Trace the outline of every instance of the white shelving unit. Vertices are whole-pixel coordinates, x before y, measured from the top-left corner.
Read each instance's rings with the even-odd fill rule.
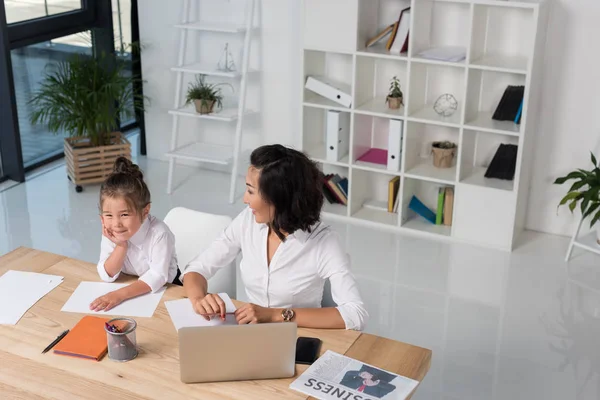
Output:
[[[202,0],[183,0],[182,22],[174,27],[180,32],[178,64],[170,69],[177,74],[174,107],[168,111],[173,117],[170,150],[164,154],[170,159],[167,187],[167,193],[171,194],[173,187],[173,176],[177,160],[193,161],[227,166],[231,167],[229,201],[233,204],[241,148],[242,130],[244,117],[255,112],[246,108],[247,76],[255,71],[249,68],[249,57],[255,9],[255,0],[247,0],[245,22],[238,24],[226,20],[227,10],[222,21],[191,21],[192,7],[198,8]],[[185,105],[185,82],[191,81],[195,75],[206,75],[208,80],[230,83],[237,87],[235,99],[225,98],[223,109],[216,108],[213,113],[203,115],[196,112],[193,105]],[[203,55],[202,51],[194,51],[194,45],[200,42],[197,37],[204,34],[209,35],[220,35],[219,42],[223,44],[230,42],[227,36],[234,40],[242,38],[241,60],[235,71],[223,71],[218,68],[219,59],[204,60],[200,55],[201,61],[188,62],[187,58],[199,53]],[[187,144],[179,144],[180,118],[201,120],[203,124],[216,123],[235,124],[235,135],[227,144],[213,143],[205,139],[197,139]]]
[[[325,204],[324,214],[378,227],[511,250],[524,226],[532,164],[532,149],[535,139],[539,109],[539,91],[548,12],[545,0],[511,1],[485,0],[304,0],[303,27],[303,84],[308,75],[321,75],[351,86],[352,106],[347,108],[303,89],[302,114],[302,149],[328,173],[337,173],[349,179],[348,206]],[[404,120],[401,169],[394,171],[356,160],[370,147],[387,148],[388,122],[391,118]],[[327,109],[350,113],[350,153],[335,163],[326,160],[325,120]],[[391,54],[380,44],[366,50],[365,43],[383,29],[396,21],[401,10],[411,6],[411,18],[408,53]],[[413,194],[435,211],[439,186],[454,187],[454,212],[451,226],[438,226],[426,222],[407,207]],[[491,116],[508,85],[525,85],[524,106],[520,125],[510,122],[492,120]],[[519,145],[514,181],[484,178],[484,174],[499,145],[504,143]],[[459,145],[452,168],[438,170],[423,151],[434,140],[451,140]],[[417,55],[422,51],[436,46],[465,46],[467,58],[461,62],[448,62],[425,59]],[[373,205],[387,203],[388,183],[394,176],[400,176],[400,205],[398,213],[390,213]],[[399,110],[388,110],[385,101],[390,80],[394,75],[400,79],[404,97],[404,106]],[[452,93],[458,101],[458,110],[449,118],[440,117],[433,109],[434,101],[444,93]],[[336,30],[331,30],[331,21],[336,21]]]

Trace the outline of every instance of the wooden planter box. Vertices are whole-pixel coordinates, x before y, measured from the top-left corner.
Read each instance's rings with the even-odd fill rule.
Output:
[[[70,180],[77,185],[77,191],[81,190],[81,185],[103,182],[112,171],[115,160],[121,156],[131,159],[131,145],[127,139],[118,132],[111,133],[111,145],[92,147],[89,138],[75,137],[65,138],[64,143],[64,150],[67,168],[67,173]]]

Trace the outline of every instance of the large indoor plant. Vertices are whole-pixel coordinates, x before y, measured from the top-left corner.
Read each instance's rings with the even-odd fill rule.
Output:
[[[134,87],[142,81],[125,70],[126,64],[107,55],[95,56],[76,54],[61,63],[48,65],[39,89],[35,91],[29,103],[33,110],[30,116],[32,124],[44,123],[52,133],[68,135],[64,143],[65,155],[69,177],[77,186],[77,191],[81,190],[81,184],[102,182],[110,171],[112,164],[117,157],[122,156],[131,157],[129,141],[119,133],[119,120],[134,117],[136,113],[144,110],[144,97],[134,92]]]
[[[233,91],[233,87],[229,84],[225,83],[210,83],[206,81],[206,75],[201,74],[196,76],[196,80],[190,83],[188,89],[186,97],[186,104],[194,103],[196,111],[201,114],[209,114],[213,112],[215,105],[219,108],[222,108],[222,103],[223,97],[220,86],[224,85],[229,86]]]
[[[554,183],[557,184],[562,184],[570,180],[574,181],[567,193],[559,203],[559,207],[567,204],[572,213],[579,203],[583,219],[593,215],[590,221],[590,228],[594,226],[600,219],[600,169],[598,165],[596,157],[591,153],[591,161],[594,167],[590,170],[578,169],[571,172],[565,176],[557,178]],[[596,232],[598,245],[600,243],[600,230],[597,226]]]

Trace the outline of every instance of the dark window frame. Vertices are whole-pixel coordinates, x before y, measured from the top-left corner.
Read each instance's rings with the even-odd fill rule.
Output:
[[[0,153],[3,170],[0,182],[10,179],[20,182],[24,181],[26,172],[64,157],[63,153],[54,155],[25,168],[23,163],[11,58],[11,50],[85,31],[91,30],[96,54],[103,52],[115,55],[111,0],[81,0],[81,9],[34,19],[7,24],[4,1],[0,0]],[[139,129],[141,138],[141,153],[146,155],[144,120],[143,113],[136,113],[136,122],[121,126],[123,132],[134,129]],[[139,26],[137,12],[137,0],[132,0],[132,42],[139,41]],[[133,52],[133,73],[141,78],[141,62],[139,52]],[[141,85],[135,89],[142,93]]]

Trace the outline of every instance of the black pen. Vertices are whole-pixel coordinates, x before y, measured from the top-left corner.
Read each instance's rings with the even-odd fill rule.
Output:
[[[69,333],[69,330],[67,329],[60,335],[50,344],[42,351],[42,354],[44,354],[50,350],[61,340]]]

